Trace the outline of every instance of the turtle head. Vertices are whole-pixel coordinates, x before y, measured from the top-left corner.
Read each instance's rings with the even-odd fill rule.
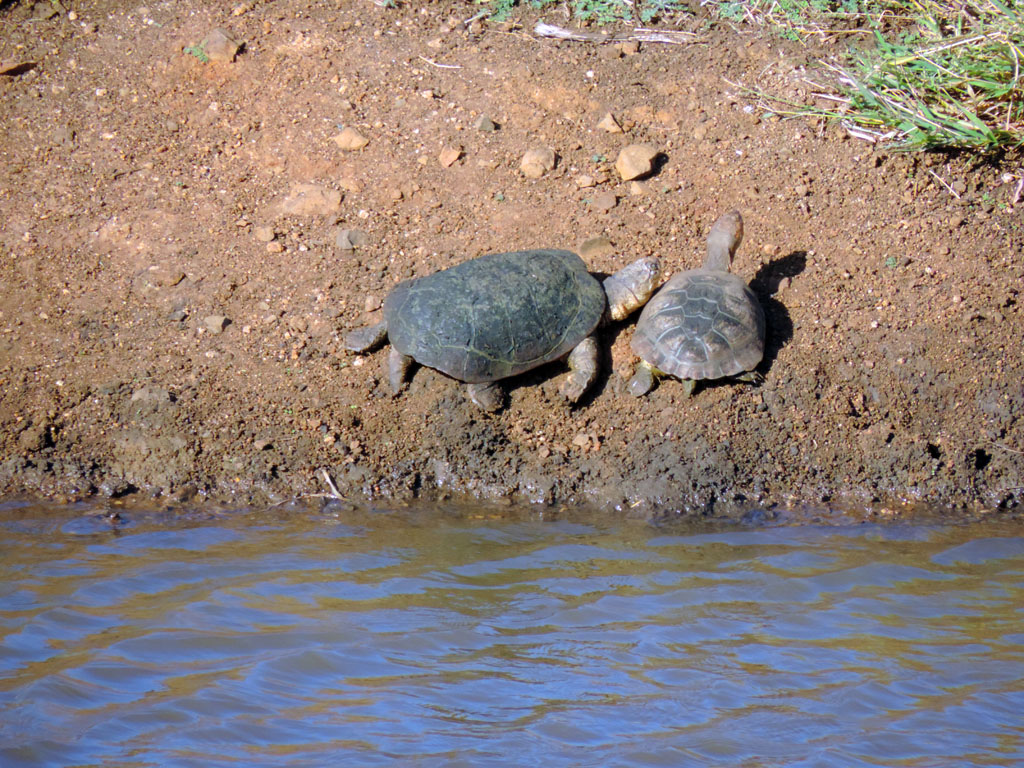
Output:
[[[721,271],[729,271],[735,253],[739,247],[743,237],[743,222],[741,214],[737,209],[722,215],[715,223],[710,230],[707,240],[707,255],[704,262],[704,268]]]
[[[628,265],[604,280],[603,285],[607,297],[610,319],[621,320],[646,303],[653,293],[661,275],[661,263],[657,257],[645,257]]]

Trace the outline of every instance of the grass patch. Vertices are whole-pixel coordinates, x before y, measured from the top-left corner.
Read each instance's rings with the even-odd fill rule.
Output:
[[[822,65],[833,75],[835,101],[842,106],[834,110],[800,108],[789,114],[821,114],[861,129],[859,135],[885,140],[903,149],[963,149],[984,152],[1020,146],[1024,141],[1024,99],[1021,76],[1024,69],[1024,17],[1013,0],[843,0],[753,0],[745,3],[721,2],[720,15],[764,24],[783,36],[798,40],[812,35],[833,39],[852,34],[870,35],[873,46],[850,49],[846,54]]]
[[[776,35],[795,40],[852,41],[832,61],[820,63],[830,76],[830,99],[839,106],[833,110],[792,105],[790,110],[774,109],[779,114],[821,115],[843,122],[853,133],[905,149],[965,149],[981,153],[1024,145],[1024,93],[1021,80],[1024,69],[1024,4],[1013,0],[701,0],[700,7],[724,20],[763,26]],[[676,0],[521,0],[488,0],[491,17],[503,20],[517,4],[543,10],[569,7],[575,19],[599,24],[669,22],[687,16],[692,25],[692,5]],[[760,93],[777,105],[786,101]]]

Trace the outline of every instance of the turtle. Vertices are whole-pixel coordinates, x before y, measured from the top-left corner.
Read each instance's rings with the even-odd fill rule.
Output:
[[[596,379],[599,349],[592,333],[601,322],[623,319],[647,301],[661,276],[660,259],[645,256],[601,281],[591,275],[581,258],[569,250],[541,249],[487,254],[438,272],[396,284],[384,301],[382,322],[351,331],[343,342],[347,349],[363,353],[388,340],[391,345],[388,367],[389,386],[394,394],[400,393],[413,360],[467,384],[468,398],[485,411],[498,411],[505,400],[499,381],[565,356],[571,371],[559,389],[568,401],[576,403]]]
[[[666,282],[644,308],[631,340],[631,349],[642,359],[629,383],[629,392],[638,397],[650,392],[657,377],[671,375],[684,381],[684,396],[691,396],[698,380],[734,377],[739,380],[757,382],[763,379],[754,370],[763,357],[765,334],[764,312],[752,290],[741,278],[729,272],[732,260],[743,238],[743,220],[739,211],[733,210],[721,216],[712,227],[707,239],[707,255],[701,268],[680,272]]]

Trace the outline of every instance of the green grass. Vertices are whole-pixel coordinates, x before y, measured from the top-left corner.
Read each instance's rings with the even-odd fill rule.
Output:
[[[763,25],[782,37],[798,40],[816,37],[820,42],[849,40],[830,61],[820,63],[823,79],[834,91],[825,95],[841,106],[835,109],[797,107],[786,114],[822,115],[842,122],[852,133],[882,140],[901,149],[960,149],[985,153],[1024,144],[1024,93],[1021,76],[1024,65],[1024,14],[1017,10],[1015,0],[817,0],[722,0],[717,8],[722,17]]]
[[[1024,17],[1016,9],[997,0],[969,0],[958,5],[930,0],[918,0],[901,24],[883,27],[883,16],[867,16],[872,28],[874,48],[850,54],[844,62],[830,64],[839,93],[846,99],[844,110],[830,115],[866,127],[879,126],[896,131],[893,142],[906,149],[957,148],[984,152],[1024,144],[1024,95],[1020,73],[1024,64]]]
[[[831,60],[820,62],[820,80],[833,90],[825,95],[839,107],[827,110],[796,105],[772,111],[783,114],[822,115],[842,122],[850,130],[904,149],[962,149],[985,152],[1024,145],[1024,91],[1021,77],[1024,70],[1024,13],[1016,0],[742,0],[705,0],[702,6],[724,21],[759,26],[780,37],[834,44],[837,52]],[[694,23],[689,6],[675,0],[567,0],[575,19],[605,24],[614,22],[671,24],[680,19]],[[519,0],[488,0],[492,17],[506,18]],[[522,4],[541,9],[560,9],[567,4],[553,0],[527,0]],[[779,105],[787,102],[762,91],[758,95]]]

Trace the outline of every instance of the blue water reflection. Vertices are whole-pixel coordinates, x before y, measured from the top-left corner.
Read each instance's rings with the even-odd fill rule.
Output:
[[[955,766],[1024,764],[1024,530],[1007,525],[795,527],[665,531],[630,522],[547,522],[470,516],[353,512],[342,521],[314,514],[228,515],[208,520],[134,517],[115,525],[94,517],[65,519],[21,509],[0,525],[0,765],[236,766],[240,765],[595,766]]]

